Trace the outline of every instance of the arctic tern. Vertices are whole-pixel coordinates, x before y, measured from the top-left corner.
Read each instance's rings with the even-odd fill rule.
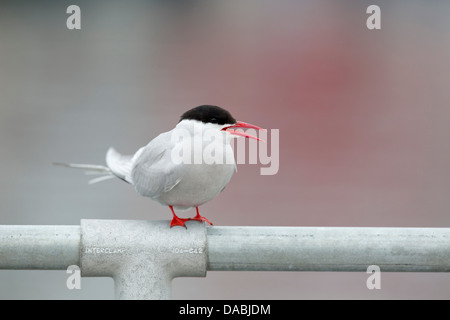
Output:
[[[93,183],[116,177],[132,185],[139,194],[157,201],[161,204],[169,206],[173,216],[170,226],[185,226],[186,221],[193,220],[212,224],[209,220],[199,214],[198,207],[216,197],[228,184],[236,168],[233,150],[230,143],[232,138],[240,136],[253,139],[260,139],[244,132],[234,130],[240,128],[249,128],[259,130],[265,130],[257,126],[236,120],[227,110],[214,105],[201,105],[185,112],[174,129],[159,135],[137,151],[134,155],[122,155],[113,148],[109,148],[106,154],[106,166],[98,165],[63,163],[54,163],[58,165],[87,170],[90,174],[98,174],[102,176],[89,181]],[[179,218],[175,213],[174,208],[185,210],[196,207],[196,216],[192,218]]]

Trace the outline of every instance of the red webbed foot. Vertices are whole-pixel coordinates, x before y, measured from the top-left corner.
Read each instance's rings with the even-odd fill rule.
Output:
[[[210,223],[208,224],[213,225],[207,218],[200,215],[199,212],[198,207],[196,207],[197,215],[194,217],[189,219],[191,220],[203,222]]]
[[[170,228],[174,227],[175,226],[181,226],[185,228],[187,228],[185,224],[185,222],[189,221],[191,219],[180,218],[176,215],[174,211],[172,206],[169,206],[173,214],[173,218],[170,224]]]

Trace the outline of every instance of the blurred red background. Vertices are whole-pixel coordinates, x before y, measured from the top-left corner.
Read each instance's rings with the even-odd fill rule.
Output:
[[[201,208],[201,212],[217,225],[441,227],[449,227],[450,150],[447,143],[450,132],[449,53],[449,3],[358,1],[234,1],[181,1],[79,2],[82,14],[82,30],[72,31],[65,27],[67,3],[19,1],[0,3],[0,175],[0,215],[2,224],[78,224],[81,218],[124,219],[170,219],[170,210],[139,196],[131,188],[117,180],[88,187],[84,175],[50,166],[53,161],[96,163],[103,164],[107,147],[114,146],[123,153],[132,153],[162,131],[170,130],[184,111],[201,104],[215,104],[226,108],[238,119],[270,129],[280,129],[280,170],[273,176],[260,175],[260,165],[241,164],[227,189],[215,199]],[[176,279],[173,292],[176,298],[294,298],[446,298],[450,296],[445,274],[385,274],[381,291],[367,291],[364,274],[340,273],[209,273],[206,279]],[[112,297],[111,281],[84,279],[85,289],[80,292],[68,292],[62,273],[41,273],[0,271],[0,297],[42,298],[40,291],[53,282],[45,297],[81,298]],[[366,9],[371,3],[381,6],[381,30],[368,30]]]

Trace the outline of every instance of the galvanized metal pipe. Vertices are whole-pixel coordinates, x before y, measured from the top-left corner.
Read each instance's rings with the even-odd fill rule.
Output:
[[[369,265],[378,265],[382,271],[403,272],[450,272],[450,228],[364,228],[342,227],[211,227],[207,229],[208,249],[208,271],[240,270],[240,271],[365,271]]]
[[[71,265],[79,265],[80,258],[79,254],[80,242],[80,226],[71,226],[23,225],[0,225],[0,269],[52,269],[56,270],[65,269]]]
[[[116,286],[116,297],[124,299],[170,299],[171,280],[175,277],[205,276],[207,271],[233,270],[251,271],[366,271],[369,265],[378,265],[382,271],[401,272],[450,272],[450,228],[382,228],[308,227],[208,227],[195,221],[187,223],[187,229],[178,227],[170,229],[168,221],[97,220],[81,220],[81,226],[0,226],[0,269],[66,269],[71,265],[79,265],[83,276],[108,276],[114,278]]]

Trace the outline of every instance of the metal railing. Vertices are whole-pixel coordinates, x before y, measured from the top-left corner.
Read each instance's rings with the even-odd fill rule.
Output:
[[[72,265],[79,265],[82,277],[112,277],[115,283],[116,299],[171,299],[171,280],[176,277],[205,277],[208,271],[366,271],[369,265],[378,265],[382,271],[397,272],[450,272],[450,228],[378,228],[322,227],[209,227],[194,221],[186,223],[187,229],[179,227],[169,228],[169,221],[113,220],[81,220],[80,226],[23,226],[6,225],[0,226],[0,269],[58,269],[65,270]]]

